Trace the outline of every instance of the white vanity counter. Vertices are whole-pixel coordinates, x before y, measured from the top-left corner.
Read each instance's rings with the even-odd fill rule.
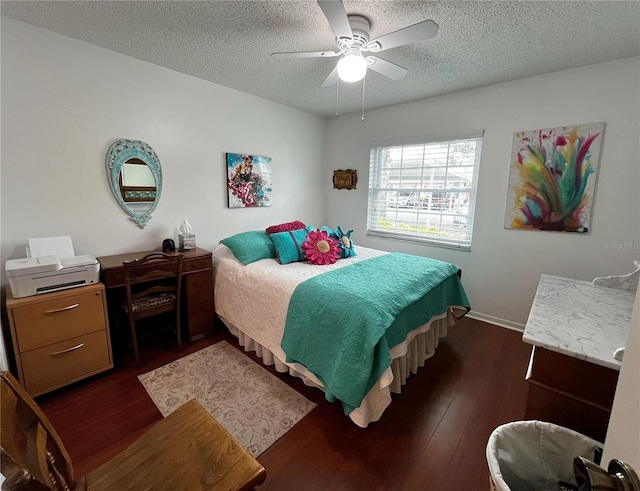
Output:
[[[626,344],[635,296],[635,291],[593,285],[589,282],[548,275],[542,275],[523,335],[523,341],[562,354],[616,370],[620,369],[621,362],[613,358],[614,351]]]
[[[525,418],[547,421],[569,428],[602,442],[605,438],[621,363],[613,357],[615,351],[626,345],[635,295],[633,290],[596,285],[591,282],[548,275],[542,275],[523,335],[523,341],[533,345],[525,379],[529,386]],[[603,281],[613,277],[597,279]]]

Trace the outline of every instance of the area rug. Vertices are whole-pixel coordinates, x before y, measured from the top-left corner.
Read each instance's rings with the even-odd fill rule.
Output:
[[[226,342],[222,341],[138,377],[159,410],[165,417],[188,400],[195,399],[255,458],[274,443],[314,408],[316,404],[310,401]]]

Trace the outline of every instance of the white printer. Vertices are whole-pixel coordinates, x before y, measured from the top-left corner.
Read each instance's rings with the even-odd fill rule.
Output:
[[[5,269],[13,297],[18,298],[98,283],[99,277],[100,265],[94,257],[86,255],[74,256],[70,236],[37,239],[29,239],[28,257],[20,259],[13,259],[5,261]]]

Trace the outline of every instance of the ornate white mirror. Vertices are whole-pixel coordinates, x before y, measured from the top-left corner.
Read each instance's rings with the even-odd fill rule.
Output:
[[[122,208],[130,215],[130,219],[143,228],[151,218],[151,214],[157,206],[160,198],[162,187],[162,175],[160,162],[155,152],[147,143],[140,141],[120,139],[113,143],[109,149],[106,161],[107,173],[112,193]]]

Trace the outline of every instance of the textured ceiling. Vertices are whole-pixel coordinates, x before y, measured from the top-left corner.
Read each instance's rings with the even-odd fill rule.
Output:
[[[270,53],[281,51],[319,51],[336,49],[334,36],[319,6],[312,0],[282,1],[1,1],[1,14],[187,74],[322,116],[335,115],[337,105],[336,87],[321,88],[320,84],[334,68],[337,58],[281,59],[269,57]],[[526,77],[640,54],[640,1],[381,1],[343,0],[347,13],[364,15],[371,21],[371,39],[426,19],[433,19],[441,28],[435,38],[381,52],[379,57],[408,68],[410,72],[400,81],[392,81],[370,70],[366,78],[365,109],[371,109]],[[360,111],[362,106],[362,83],[340,84],[339,109],[340,114]]]

